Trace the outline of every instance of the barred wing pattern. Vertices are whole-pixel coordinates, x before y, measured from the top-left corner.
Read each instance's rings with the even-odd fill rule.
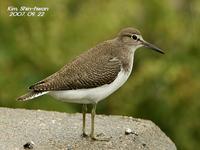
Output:
[[[121,62],[117,59],[108,55],[105,55],[98,58],[78,59],[76,59],[62,68],[57,72],[43,80],[29,87],[33,90],[39,92],[49,91],[66,90],[85,89],[98,87],[113,82],[116,78],[121,69]]]

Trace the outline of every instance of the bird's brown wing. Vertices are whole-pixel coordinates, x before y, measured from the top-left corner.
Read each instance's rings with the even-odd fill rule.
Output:
[[[67,90],[82,89],[93,88],[107,84],[113,82],[116,78],[121,69],[121,62],[117,59],[113,57],[109,56],[104,56],[96,58],[81,59],[77,59],[68,64],[62,68],[57,72],[43,80],[29,87],[33,90],[41,92],[46,91]]]

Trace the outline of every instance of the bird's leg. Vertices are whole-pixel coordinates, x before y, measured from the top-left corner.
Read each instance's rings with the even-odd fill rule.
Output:
[[[87,104],[83,104],[82,109],[83,118],[82,122],[83,120],[82,125],[82,137],[88,137],[88,136],[85,131],[86,115],[87,111]]]
[[[91,118],[91,134],[90,135],[91,139],[101,141],[108,141],[111,139],[109,138],[100,138],[95,136],[94,131],[94,122],[96,111],[96,105],[98,104],[92,104],[93,106],[92,105]]]
[[[96,104],[92,104],[93,106],[92,105],[91,118],[91,132],[90,137],[93,139],[95,139],[94,130],[94,120],[96,112]]]

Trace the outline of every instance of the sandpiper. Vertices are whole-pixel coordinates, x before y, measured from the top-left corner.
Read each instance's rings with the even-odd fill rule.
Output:
[[[95,136],[94,131],[94,121],[97,103],[110,95],[122,86],[126,82],[130,75],[133,67],[134,54],[137,49],[141,47],[146,47],[161,53],[164,54],[164,52],[159,48],[145,41],[138,30],[130,27],[122,29],[115,38],[103,42],[99,44],[85,52],[63,67],[58,71],[46,78],[29,87],[30,91],[26,94],[18,98],[18,100],[23,101],[29,100],[43,95],[48,94],[56,98],[65,102],[78,103],[83,104],[83,112],[82,134],[84,137],[87,136],[85,129],[85,121],[87,109],[87,104],[92,104],[91,119],[91,130],[90,137],[95,140],[102,140]]]

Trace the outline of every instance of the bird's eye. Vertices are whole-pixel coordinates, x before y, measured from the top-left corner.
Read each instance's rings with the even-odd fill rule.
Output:
[[[139,39],[138,38],[137,36],[133,34],[132,36],[131,34],[131,38],[135,40]]]

